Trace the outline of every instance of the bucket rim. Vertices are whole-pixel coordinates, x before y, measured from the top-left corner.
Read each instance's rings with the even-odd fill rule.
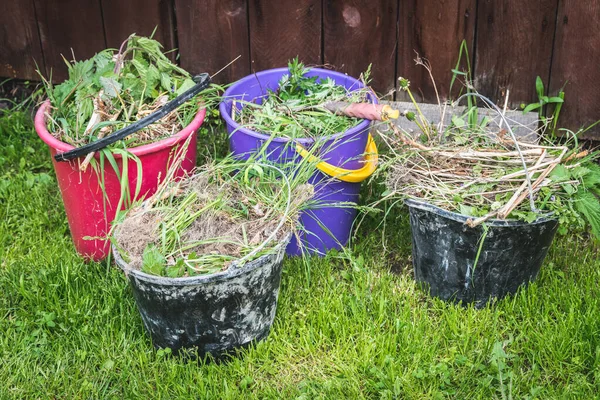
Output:
[[[137,278],[147,283],[169,286],[191,286],[216,282],[227,280],[252,271],[264,265],[263,260],[268,257],[275,257],[275,263],[283,258],[287,244],[291,241],[292,234],[290,233],[276,245],[274,252],[264,255],[246,263],[241,267],[237,267],[237,261],[234,261],[226,270],[211,274],[207,274],[188,277],[181,277],[173,278],[149,274],[130,267],[128,263],[122,258],[116,246],[111,245],[111,249],[116,263],[119,267],[126,275],[131,274]]]
[[[230,115],[226,112],[225,107],[232,103],[233,95],[230,93],[236,88],[251,81],[256,80],[262,76],[275,73],[282,73],[289,72],[288,67],[281,67],[279,68],[267,69],[254,74],[248,75],[235,82],[223,93],[222,100],[219,105],[219,111],[226,124],[234,128],[233,133],[242,133],[263,140],[271,140],[272,142],[285,143],[291,142],[298,143],[307,146],[312,144],[316,141],[325,140],[335,140],[370,129],[371,121],[363,119],[359,124],[345,131],[314,139],[308,138],[297,138],[293,139],[281,137],[275,137],[245,128],[233,120]],[[310,68],[309,75],[313,75],[322,76],[318,73],[322,73],[342,79],[348,79],[357,84],[357,88],[364,88],[365,86],[361,81],[349,75],[335,71],[322,68]],[[372,92],[367,95],[373,104],[378,104],[377,98]]]
[[[127,151],[139,157],[144,155],[153,153],[173,146],[183,141],[196,131],[197,131],[204,121],[206,114],[206,108],[200,108],[191,122],[179,132],[167,138],[154,142],[135,147],[127,148]],[[47,129],[46,118],[45,114],[47,110],[51,105],[50,100],[46,99],[38,109],[34,119],[34,124],[36,132],[42,141],[52,149],[59,152],[65,152],[74,149],[75,147],[67,143],[61,141],[53,137]],[[114,158],[121,158],[121,154],[114,154]],[[95,157],[100,157],[96,152]]]
[[[446,218],[459,222],[465,223],[473,217],[444,209],[427,202],[409,198],[403,201],[410,208],[414,208],[434,213]],[[558,218],[551,216],[539,216],[536,220],[529,222],[513,219],[502,220],[500,219],[490,219],[484,222],[486,225],[492,227],[515,227],[541,224],[558,221]]]

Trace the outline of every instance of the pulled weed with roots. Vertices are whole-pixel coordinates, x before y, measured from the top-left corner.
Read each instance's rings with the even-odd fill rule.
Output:
[[[589,228],[596,237],[600,238],[600,168],[595,162],[599,154],[583,150],[573,134],[559,145],[546,140],[542,134],[544,126],[538,131],[532,130],[525,137],[534,138],[533,142],[514,135],[511,123],[497,106],[471,88],[467,93],[459,97],[456,103],[465,98],[484,101],[497,114],[498,120],[479,120],[476,116],[477,106],[468,107],[465,115],[454,115],[449,126],[443,126],[443,114],[440,124],[433,124],[421,113],[411,93],[408,80],[400,78],[400,88],[408,93],[417,110],[416,115],[408,113],[407,117],[415,122],[419,128],[417,135],[407,132],[390,123],[392,135],[381,135],[391,150],[386,165],[386,199],[411,199],[421,200],[447,210],[469,216],[468,225],[474,227],[492,219],[516,219],[531,222],[543,216],[551,216],[559,219],[563,231],[569,228],[580,230]],[[440,112],[445,114],[447,105],[440,104]],[[430,67],[418,59],[425,68]]]
[[[369,102],[368,94],[373,93],[367,85],[369,80],[370,70],[360,76],[365,86],[349,89],[337,84],[330,78],[324,78],[319,81],[317,76],[307,76],[310,69],[305,67],[297,58],[288,63],[289,73],[280,78],[278,90],[274,91],[270,90],[264,95],[250,101],[235,101],[232,108],[233,112],[232,119],[244,127],[254,131],[268,133],[275,137],[302,138],[317,138],[327,136],[346,131],[360,123],[361,119],[343,115],[339,110],[349,103],[362,103]],[[244,105],[241,110],[236,109],[235,102]]]
[[[150,274],[172,277],[190,276],[213,273],[227,269],[234,262],[240,264],[272,252],[296,230],[300,211],[308,205],[314,193],[313,186],[306,183],[312,169],[305,163],[284,174],[279,168],[267,164],[251,162],[236,162],[230,159],[202,167],[192,176],[180,181],[167,180],[152,197],[130,210],[114,227],[112,239],[124,258],[132,267]]]

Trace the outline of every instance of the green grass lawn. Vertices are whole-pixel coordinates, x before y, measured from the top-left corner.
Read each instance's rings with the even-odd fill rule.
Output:
[[[412,280],[409,229],[404,208],[387,215],[385,248],[377,215],[368,216],[348,254],[332,254],[322,259],[311,259],[309,265],[286,259],[277,315],[269,339],[240,352],[239,357],[220,363],[189,362],[154,349],[144,329],[125,276],[113,265],[82,262],[75,253],[47,149],[35,134],[28,114],[13,111],[0,117],[0,398],[206,398],[215,399],[260,398],[309,399],[372,398],[431,399],[444,398],[540,398],[595,398],[600,390],[600,263],[597,246],[577,237],[557,237],[537,281],[524,291],[484,309],[464,308],[428,298]],[[213,148],[213,137],[202,138],[203,155]]]

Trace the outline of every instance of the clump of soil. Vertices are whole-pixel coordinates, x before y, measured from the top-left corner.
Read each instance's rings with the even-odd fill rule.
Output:
[[[159,223],[159,217],[156,212],[150,211],[132,215],[123,222],[114,233],[114,237],[120,249],[129,256],[130,264],[135,269],[141,269],[143,252],[149,244],[156,242],[157,230]]]

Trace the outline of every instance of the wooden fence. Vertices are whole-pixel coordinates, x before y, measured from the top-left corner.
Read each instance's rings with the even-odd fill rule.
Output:
[[[240,59],[217,77],[222,82],[234,80],[254,71],[285,65],[288,60],[297,55],[307,64],[317,65],[324,64],[356,76],[372,63],[373,87],[382,94],[394,89],[398,76],[407,77],[423,102],[436,102],[436,94],[425,70],[414,65],[416,53],[430,61],[441,97],[447,97],[451,73],[458,57],[460,42],[466,40],[475,87],[482,93],[501,103],[509,89],[512,108],[537,100],[534,85],[536,76],[540,76],[551,94],[565,86],[566,100],[561,117],[561,123],[574,130],[600,119],[600,0],[502,0],[148,0],[15,0],[2,2],[0,13],[0,76],[37,80],[36,66],[58,82],[66,76],[63,57],[83,59],[106,47],[117,47],[132,32],[148,36],[156,27],[156,36],[167,48],[179,48],[179,64],[192,72],[215,72],[239,55]],[[600,139],[600,126],[585,133],[588,138]]]

